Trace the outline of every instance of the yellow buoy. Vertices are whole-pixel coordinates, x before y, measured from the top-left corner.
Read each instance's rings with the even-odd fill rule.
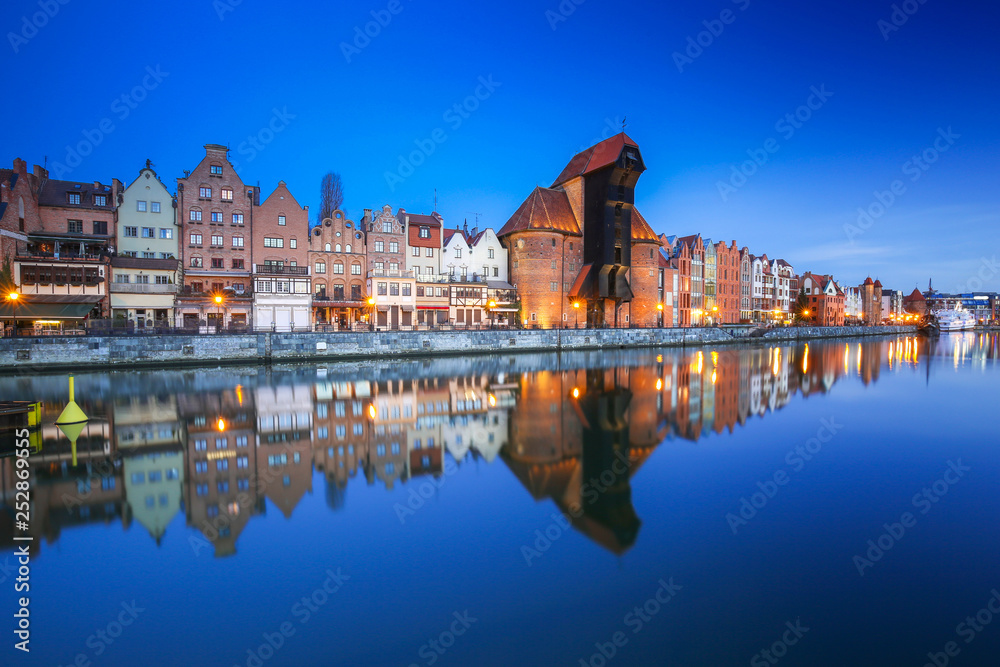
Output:
[[[55,424],[71,442],[72,462],[73,467],[77,465],[77,441],[89,419],[75,401],[74,390],[74,377],[69,375],[69,402],[56,420]]]

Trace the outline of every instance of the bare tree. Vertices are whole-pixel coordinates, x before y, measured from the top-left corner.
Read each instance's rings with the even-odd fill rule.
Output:
[[[323,178],[321,182],[319,216],[319,222],[327,218],[331,218],[335,210],[343,210],[342,208],[344,197],[342,180],[340,174],[333,172],[329,172]]]

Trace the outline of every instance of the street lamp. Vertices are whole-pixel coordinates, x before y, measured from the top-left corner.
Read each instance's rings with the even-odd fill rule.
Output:
[[[663,313],[664,307],[662,303],[658,303],[657,305],[659,325],[662,329],[663,325]]]
[[[217,332],[221,332],[222,322],[222,311],[223,297],[220,295],[214,295],[214,301],[218,307],[218,311]]]
[[[713,314],[712,317],[713,321],[713,325],[717,325],[718,324],[717,319],[718,306],[713,305],[712,310]]]
[[[493,309],[495,309],[498,303],[494,300],[489,300],[487,305],[488,313],[488,317],[490,321],[490,329],[494,329]]]
[[[375,331],[375,319],[376,313],[375,308],[376,300],[374,296],[370,296],[367,301],[368,304],[371,308],[371,312],[369,316],[370,326],[370,331]]]
[[[579,329],[578,328],[578,314],[580,306],[579,301],[574,301],[572,305],[574,309],[575,321],[575,328]]]
[[[19,300],[20,295],[15,291],[11,291],[7,296],[8,300],[11,302],[13,311],[13,331],[15,338],[18,332],[17,327],[17,307]]]

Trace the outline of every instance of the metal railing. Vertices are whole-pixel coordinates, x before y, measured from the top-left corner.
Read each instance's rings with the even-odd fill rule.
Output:
[[[275,275],[280,276],[284,275],[291,276],[310,276],[310,267],[306,266],[261,265],[254,263],[254,273],[262,275]]]
[[[178,284],[134,283],[111,282],[111,287],[110,291],[113,293],[132,294],[174,294],[178,292]]]

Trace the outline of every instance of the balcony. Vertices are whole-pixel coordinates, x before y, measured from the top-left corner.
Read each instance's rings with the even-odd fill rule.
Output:
[[[403,278],[414,279],[414,272],[411,270],[373,270],[368,272],[368,278]]]
[[[19,262],[27,260],[34,261],[84,262],[95,263],[107,263],[110,258],[96,254],[82,254],[73,253],[31,252],[19,251],[16,256]]]
[[[155,284],[133,283],[127,283],[111,282],[111,292],[125,294],[173,294],[178,292],[178,285],[174,284]]]
[[[310,267],[306,266],[259,265],[255,263],[254,268],[254,274],[261,275],[290,276],[310,276]]]

